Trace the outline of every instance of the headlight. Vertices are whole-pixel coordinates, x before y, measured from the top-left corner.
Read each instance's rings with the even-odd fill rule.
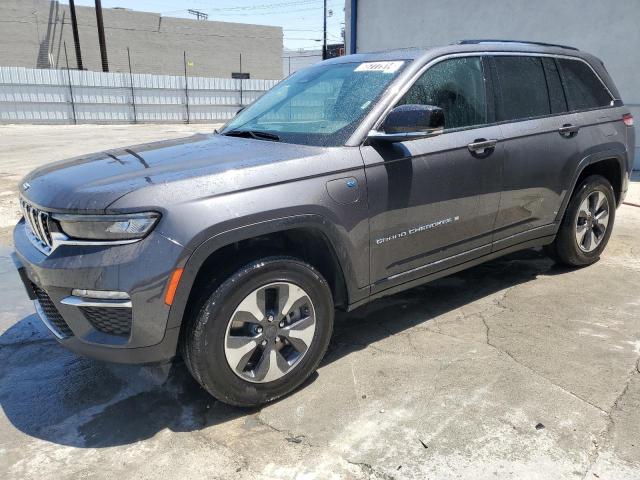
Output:
[[[159,219],[161,214],[153,212],[116,215],[54,215],[54,219],[58,222],[60,229],[64,234],[73,239],[111,241],[140,239],[147,235],[153,228]]]

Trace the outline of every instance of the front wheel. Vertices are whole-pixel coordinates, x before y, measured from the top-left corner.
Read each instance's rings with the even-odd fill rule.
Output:
[[[328,347],[333,325],[334,308],[330,289],[324,278],[310,265],[292,257],[270,257],[253,262],[236,272],[213,291],[187,327],[184,338],[185,359],[191,372],[204,388],[219,400],[233,405],[249,407],[266,403],[291,392],[314,372]]]
[[[558,261],[567,265],[576,267],[589,265],[594,263],[599,259],[609,240],[614,222],[616,210],[616,203],[613,188],[607,179],[599,175],[593,175],[588,177],[578,186],[573,194],[566,211],[555,241],[547,248],[547,252]]]

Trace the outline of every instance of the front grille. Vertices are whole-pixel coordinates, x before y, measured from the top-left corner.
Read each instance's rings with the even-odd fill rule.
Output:
[[[128,336],[130,334],[132,321],[132,312],[131,308],[117,307],[119,308],[109,307],[79,307],[86,318],[96,330],[100,331],[107,334]]]
[[[36,295],[38,303],[43,314],[46,318],[45,319],[57,332],[62,338],[73,336],[73,333],[61,315],[53,302],[47,293],[39,287],[32,283],[33,289]]]
[[[41,251],[46,254],[50,253],[53,245],[52,237],[50,231],[50,214],[34,207],[21,198],[20,201],[20,206],[25,219],[26,228],[30,241]]]

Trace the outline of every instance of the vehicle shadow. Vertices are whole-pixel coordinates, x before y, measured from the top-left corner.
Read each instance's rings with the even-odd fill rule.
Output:
[[[58,345],[33,314],[16,323],[0,337],[0,403],[5,415],[15,428],[28,435],[59,444],[85,448],[98,448],[130,444],[146,439],[167,428],[175,432],[195,431],[226,422],[242,416],[249,416],[259,411],[231,407],[216,401],[193,380],[180,359],[164,366],[148,367],[107,364],[80,357]],[[440,315],[512,286],[530,281],[539,276],[563,273],[565,269],[555,265],[539,251],[530,250],[510,255],[414,289],[375,302],[352,312],[337,314],[333,340],[323,364],[334,362],[382,338],[421,324],[426,325]],[[316,380],[319,374],[314,374],[306,385]]]

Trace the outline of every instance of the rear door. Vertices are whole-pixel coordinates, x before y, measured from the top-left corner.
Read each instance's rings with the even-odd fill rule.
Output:
[[[454,263],[461,263],[468,255],[477,256],[490,251],[492,234],[498,208],[502,158],[501,130],[494,122],[492,90],[487,88],[485,61],[479,55],[442,60],[428,69],[412,86],[398,104],[420,104],[438,106],[445,111],[445,133],[434,137],[392,144],[371,143],[362,147],[369,196],[371,248],[371,277],[375,292],[425,275]],[[495,141],[486,151],[471,151],[469,146],[482,140]]]
[[[620,120],[621,116],[619,110],[613,107],[614,97],[588,64],[580,59],[564,58],[556,58],[555,62],[558,68],[565,93],[569,112],[562,123],[569,126],[573,127],[572,131],[563,133],[556,138],[556,149],[562,148],[570,155],[566,155],[567,161],[562,179],[562,199],[571,194],[572,183],[574,179],[572,173],[577,171],[578,165],[583,158],[591,154],[595,154],[598,149],[625,149],[626,137]]]
[[[576,123],[566,112],[566,103],[555,64],[552,59],[534,55],[505,55],[493,55],[492,70],[495,79],[497,106],[497,117],[501,125],[505,146],[505,153],[499,211],[494,239],[496,250],[513,243],[518,243],[533,238],[548,235],[557,214],[565,187],[564,180],[569,159],[577,154],[578,148],[571,135],[561,136],[561,129],[564,125]]]

